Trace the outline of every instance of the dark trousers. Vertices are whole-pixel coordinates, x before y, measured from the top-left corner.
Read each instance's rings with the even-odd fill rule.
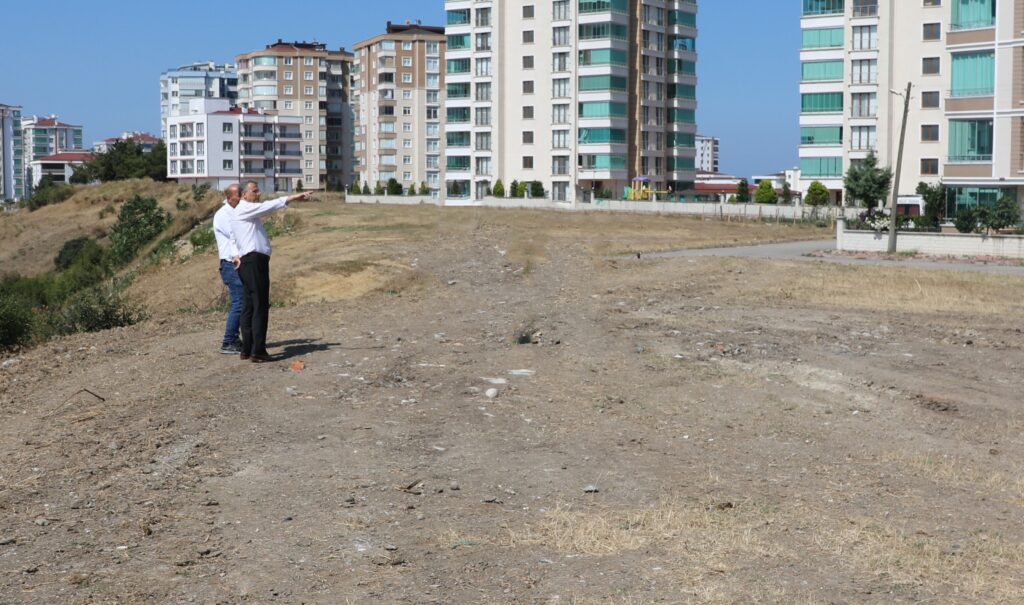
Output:
[[[244,306],[241,317],[242,355],[267,355],[266,342],[269,317],[270,300],[269,295],[270,289],[269,256],[254,252],[242,257],[238,273],[244,288]]]

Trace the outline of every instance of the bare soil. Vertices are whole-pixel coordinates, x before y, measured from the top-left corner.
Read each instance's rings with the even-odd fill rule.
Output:
[[[465,604],[814,603],[1024,603],[1022,348],[1024,280],[995,276],[743,259],[605,260],[612,252],[822,236],[822,229],[673,218],[347,206],[319,202],[299,210],[292,234],[275,238],[271,339],[283,362],[257,366],[217,353],[223,318],[213,254],[146,270],[132,289],[153,318],[132,328],[65,338],[10,358],[0,375],[0,603],[452,603]]]

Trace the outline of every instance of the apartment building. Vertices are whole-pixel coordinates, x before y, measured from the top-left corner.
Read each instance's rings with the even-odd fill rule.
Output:
[[[353,55],[343,49],[329,50],[326,45],[318,42],[287,42],[279,40],[262,49],[238,56],[238,103],[241,108],[259,110],[270,115],[299,117],[301,122],[301,181],[304,189],[344,188],[353,182],[353,117],[350,102],[350,80]]]
[[[1024,60],[1024,0],[953,0],[947,9],[949,28],[945,35],[945,69],[949,72],[949,92],[943,95],[947,145],[947,154],[941,170],[941,178],[947,189],[946,215],[952,217],[962,208],[981,204],[992,205],[1003,195],[1024,202]]]
[[[482,200],[499,178],[507,188],[512,181],[540,182],[552,200],[588,202],[601,191],[618,198],[638,178],[656,191],[692,191],[695,176],[696,44],[696,4],[688,0],[570,0],[501,2],[496,0],[447,0],[446,100],[446,199]]]
[[[850,165],[875,150],[882,165],[896,164],[906,84],[913,84],[899,196],[913,196],[919,182],[948,185],[947,216],[954,216],[958,207],[993,202],[1004,194],[1017,196],[1022,160],[1021,134],[1024,96],[1024,55],[1012,50],[1024,41],[1024,0],[913,0],[803,0],[801,66],[801,104],[800,191],[816,179],[831,189],[834,203],[843,203],[843,176]]]
[[[93,143],[92,148],[93,153],[107,153],[118,141],[132,141],[139,145],[144,153],[149,153],[160,139],[148,133],[137,131],[125,131],[121,135],[104,139]]]
[[[184,184],[208,184],[217,189],[224,189],[228,184],[251,180],[257,181],[263,191],[291,192],[298,188],[303,179],[303,120],[298,116],[281,116],[259,109],[244,109],[234,106],[228,99],[193,99],[180,104],[177,112],[168,117],[167,166],[168,177]]]
[[[82,126],[65,123],[61,122],[56,114],[46,117],[31,116],[22,118],[22,137],[24,153],[23,161],[25,169],[24,180],[25,196],[31,195],[33,183],[38,181],[32,174],[32,163],[41,158],[69,151],[83,151],[83,141]]]
[[[168,135],[167,126],[169,117],[172,113],[177,114],[181,103],[195,99],[228,99],[234,101],[237,97],[237,80],[236,65],[228,63],[219,64],[211,61],[188,64],[163,72],[160,77],[160,106],[161,126],[160,137],[166,141]]]
[[[25,195],[24,186],[24,176],[25,172],[21,117],[21,107],[9,105],[0,104],[0,201],[21,199]]]
[[[352,104],[355,122],[354,135],[356,182],[370,186],[395,178],[406,190],[426,185],[434,199],[439,197],[441,187],[442,127],[441,113],[445,99],[443,65],[446,41],[444,28],[409,23],[398,25],[387,22],[386,33],[358,43],[354,46],[354,59],[352,69]]]
[[[702,172],[707,173],[716,173],[720,172],[719,155],[720,141],[718,137],[707,136],[698,134],[696,137],[696,169],[698,173]]]

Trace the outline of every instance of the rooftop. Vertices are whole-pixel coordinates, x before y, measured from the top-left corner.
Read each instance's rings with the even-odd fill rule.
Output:
[[[63,152],[38,158],[35,162],[85,162],[93,160],[95,156],[89,152]]]

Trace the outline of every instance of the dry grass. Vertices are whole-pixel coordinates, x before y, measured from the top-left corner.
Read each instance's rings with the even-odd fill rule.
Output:
[[[741,271],[737,276],[710,282],[717,300],[742,301],[746,304],[793,305],[839,310],[844,309],[873,310],[952,314],[956,316],[1024,314],[1024,278],[1001,275],[907,268],[894,268],[875,266],[852,266],[800,261],[765,261],[753,259],[698,259],[697,263],[689,265],[690,271],[713,272],[717,278]]]
[[[814,541],[819,548],[848,565],[894,585],[922,589],[928,592],[942,592],[962,595],[972,603],[1024,603],[1024,544],[981,532],[954,540],[932,536],[922,532],[909,533],[905,530],[868,519],[851,520],[846,527],[832,532],[819,532]]]

